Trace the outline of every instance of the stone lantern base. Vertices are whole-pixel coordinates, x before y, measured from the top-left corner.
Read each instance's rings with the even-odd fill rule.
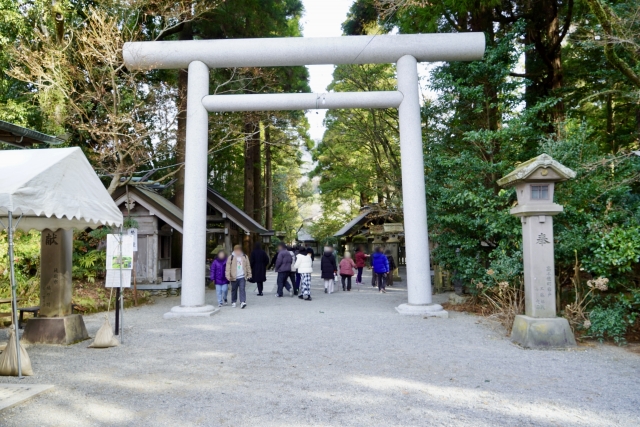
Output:
[[[576,341],[567,319],[559,317],[553,318],[535,318],[524,315],[516,315],[511,335],[511,341],[525,348],[532,349],[558,349],[576,347]]]
[[[90,338],[89,337],[82,316],[78,314],[72,314],[67,316],[46,318],[42,317],[33,318],[28,320],[22,337],[22,341],[32,344],[47,344],[70,345]]]

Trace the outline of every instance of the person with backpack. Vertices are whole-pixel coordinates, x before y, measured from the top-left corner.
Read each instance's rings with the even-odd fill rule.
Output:
[[[296,261],[294,266],[297,270],[301,278],[300,287],[300,293],[297,297],[311,302],[311,274],[313,270],[311,255],[307,251],[307,249],[303,247],[296,257]]]
[[[226,277],[226,272],[225,274],[227,258],[225,251],[221,250],[217,254],[216,258],[212,261],[210,269],[210,280],[215,286],[218,303],[218,307],[222,307],[227,301],[228,286],[229,282]]]
[[[376,282],[380,293],[386,293],[386,288],[385,284],[386,280],[386,276],[389,272],[389,263],[387,258],[383,252],[382,247],[376,247],[374,252],[372,255],[372,264],[374,280],[374,284]]]
[[[356,265],[351,256],[350,252],[346,251],[344,254],[344,258],[340,261],[339,265],[339,269],[343,291],[351,291],[351,280],[354,275],[354,268],[356,268]],[[346,285],[344,284],[346,280]]]
[[[239,292],[241,308],[244,309],[246,306],[246,281],[252,277],[251,267],[249,258],[244,254],[240,245],[236,245],[233,252],[226,262],[225,276],[232,286],[232,307],[236,308],[236,304],[238,297],[238,290]]]
[[[267,253],[263,250],[260,242],[256,242],[253,250],[250,257],[250,262],[252,274],[252,282],[256,283],[258,292],[257,296],[263,296],[263,286],[266,279],[266,275],[267,267],[270,261]]]
[[[393,256],[391,250],[387,249],[385,252],[385,257],[386,255],[389,265],[389,272],[387,276],[387,281],[386,285],[389,286],[393,286],[393,273],[397,267]]]
[[[277,290],[276,297],[283,297],[283,288],[286,288],[290,295],[293,296],[293,287],[289,284],[287,280],[289,277],[292,267],[293,259],[285,244],[281,242],[278,245],[278,253],[275,264],[275,270],[277,273]]]
[[[321,276],[324,281],[325,293],[333,294],[334,286],[334,279],[338,269],[337,266],[336,259],[333,253],[333,247],[327,246],[321,258]]]

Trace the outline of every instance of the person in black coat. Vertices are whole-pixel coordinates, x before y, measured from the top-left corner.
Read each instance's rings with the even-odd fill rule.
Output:
[[[276,250],[273,255],[271,259],[270,263],[267,268],[269,270],[271,270],[275,268],[275,263],[277,258],[278,252],[277,250]]]
[[[321,259],[321,276],[324,280],[325,293],[333,293],[334,283],[334,277],[338,270],[335,256],[334,256],[332,247],[325,247],[325,251]]]
[[[387,286],[393,286],[393,275],[394,271],[397,267],[393,256],[391,250],[387,249],[385,252],[385,254],[388,260],[389,264],[389,273],[387,276]]]
[[[250,263],[252,274],[252,280],[256,282],[258,290],[258,296],[263,296],[263,285],[266,280],[266,275],[267,267],[269,263],[269,258],[266,252],[262,248],[260,242],[256,242],[253,250],[250,256]]]

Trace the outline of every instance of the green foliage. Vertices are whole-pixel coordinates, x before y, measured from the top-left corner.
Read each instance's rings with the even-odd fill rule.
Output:
[[[518,55],[508,35],[496,41],[495,46],[488,46],[485,60],[466,64],[450,63],[439,67],[432,71],[431,86],[440,92],[439,98],[424,105],[423,118],[427,124],[425,143],[426,186],[431,239],[435,243],[434,262],[457,274],[465,282],[486,281],[486,269],[503,270],[503,264],[517,265],[521,258],[521,224],[508,212],[515,202],[515,192],[497,187],[496,181],[512,169],[515,161],[526,160],[536,154],[532,148],[537,142],[535,130],[529,125],[530,118],[529,111],[516,111],[522,95],[516,91],[517,84],[508,78],[509,71],[517,61]],[[519,274],[520,268],[508,268],[512,274]]]
[[[24,2],[13,0],[0,0],[0,120],[7,121],[22,126],[37,126],[40,122],[40,115],[38,110],[29,100],[27,93],[29,89],[27,84],[8,77],[5,73],[13,64],[14,59],[10,51],[18,38],[24,37],[28,38],[33,37],[35,27],[27,20],[23,18]],[[44,6],[42,1],[34,1],[28,14],[32,20]]]
[[[325,214],[312,223],[308,228],[309,233],[319,242],[326,243],[324,242],[337,243],[337,239],[333,236],[345,223],[351,219],[351,215],[343,214],[331,215]],[[327,209],[328,204],[324,204],[324,209]]]
[[[397,206],[400,202],[401,178],[398,136],[398,118],[396,109],[352,109],[350,110],[332,110],[328,112],[325,121],[327,128],[322,140],[312,152],[313,158],[318,163],[311,175],[320,177],[320,191],[334,200],[348,201],[353,200],[363,204],[373,201]],[[372,65],[341,65],[336,67],[332,81],[327,90],[344,91],[382,91],[395,90],[395,67],[388,64],[376,64]],[[328,205],[325,210],[330,212]]]
[[[72,271],[73,278],[80,281],[86,281],[90,283],[95,283],[97,277],[104,277],[106,262],[106,253],[104,248],[98,249],[99,246],[104,237],[100,236],[96,236],[98,230],[107,230],[106,226],[88,233],[83,231],[78,231],[74,232],[74,244]]]
[[[40,232],[32,231],[26,233],[19,230],[14,235],[14,257],[15,275],[17,287],[16,292],[18,297],[26,299],[23,304],[32,304],[37,303],[38,299],[40,284]],[[10,277],[8,249],[8,238],[7,233],[3,231],[0,235],[0,298],[7,298],[11,296]]]
[[[293,241],[301,222],[299,210],[302,200],[299,182],[302,177],[300,170],[300,160],[296,151],[281,149],[278,154],[279,161],[274,162],[273,181],[273,226],[275,230],[285,232],[285,241]]]
[[[616,344],[626,344],[625,335],[629,326],[634,324],[639,312],[630,312],[628,303],[625,303],[623,299],[620,299],[607,305],[598,305],[593,308],[589,315],[590,326],[587,331],[590,337],[603,341],[607,339],[613,340]]]
[[[288,112],[210,114],[209,119],[210,137],[209,184],[236,205],[243,207],[246,182],[244,175],[246,142],[248,138],[246,125],[259,124],[261,129],[259,139],[264,153],[265,144],[269,144],[272,158],[273,229],[285,232],[287,241],[292,240],[301,221],[299,210],[301,195],[298,182],[301,178],[301,148],[308,144],[308,124],[302,111]],[[227,39],[231,38],[301,36],[300,18],[303,10],[302,2],[298,0],[242,0],[219,3],[216,8],[195,21],[193,37],[207,39]],[[309,92],[307,67],[279,68],[211,69],[212,86],[217,93],[246,93]],[[259,222],[265,223],[266,203],[258,207]],[[269,128],[270,142],[266,141],[265,128]],[[266,188],[266,181],[261,187]],[[265,160],[262,153],[263,166]]]
[[[566,121],[560,139],[546,139],[540,149],[577,172],[576,179],[556,185],[556,201],[564,206],[564,213],[554,218],[556,241],[556,264],[560,272],[565,271],[570,277],[576,253],[585,270],[594,276],[603,276],[609,278],[611,288],[634,286],[632,266],[638,263],[640,237],[637,223],[640,201],[635,192],[633,182],[637,180],[640,164],[635,157],[625,153],[612,154],[601,151],[602,141],[607,137],[586,123],[571,119]]]
[[[317,240],[331,239],[334,234],[359,211],[361,206],[377,203],[382,209],[397,210],[401,207],[401,175],[398,133],[398,114],[396,109],[353,109],[349,110],[332,110],[328,112],[325,121],[327,128],[322,139],[311,152],[317,167],[310,173],[310,178],[319,178],[320,201],[324,214],[308,228]],[[343,91],[387,91],[396,89],[395,66],[388,64],[340,65],[336,67],[328,90]]]
[[[636,227],[623,228],[621,227],[616,227],[607,232],[602,232],[597,235],[595,243],[595,247],[591,247],[592,255],[585,263],[586,268],[598,275],[610,277],[616,271],[622,273],[626,273],[631,272],[633,267],[640,259],[640,228]]]
[[[128,216],[124,218],[123,225],[123,229],[138,228],[138,223],[133,217]]]
[[[98,277],[104,277],[106,261],[106,253],[103,249],[97,250],[100,241],[105,238],[101,236],[96,236],[96,231],[107,229],[105,227],[88,233],[84,232],[74,232],[74,246],[72,272],[73,279],[94,283]]]

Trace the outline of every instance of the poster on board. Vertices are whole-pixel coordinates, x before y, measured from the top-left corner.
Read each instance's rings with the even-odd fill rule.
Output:
[[[106,271],[105,286],[107,288],[119,288],[121,276],[120,277],[121,270],[115,270],[111,269]],[[122,288],[130,288],[132,279],[132,270],[126,270],[122,269]]]
[[[131,270],[133,267],[133,236],[129,235],[109,234],[107,237],[106,260],[106,270],[118,270],[121,268],[124,270]],[[122,237],[122,252],[120,255],[120,240]]]

